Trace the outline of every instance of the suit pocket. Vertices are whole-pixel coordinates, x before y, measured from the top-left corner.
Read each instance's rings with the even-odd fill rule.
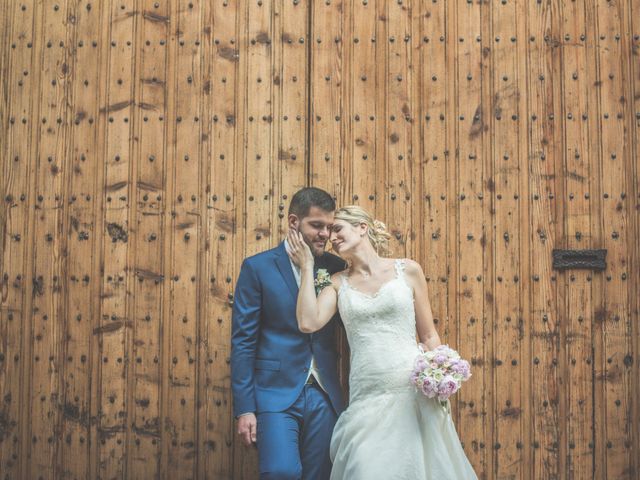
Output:
[[[255,370],[265,370],[280,371],[280,365],[281,364],[280,360],[272,359],[264,359],[256,358],[255,363]]]

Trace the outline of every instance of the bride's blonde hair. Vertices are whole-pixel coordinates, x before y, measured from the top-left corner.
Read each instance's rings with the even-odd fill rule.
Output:
[[[392,236],[388,233],[386,225],[382,222],[374,218],[365,210],[361,207],[356,205],[350,205],[339,208],[335,213],[334,220],[342,220],[356,227],[361,224],[365,224],[369,227],[367,232],[369,240],[379,256],[388,257],[390,253],[389,246],[389,240]]]

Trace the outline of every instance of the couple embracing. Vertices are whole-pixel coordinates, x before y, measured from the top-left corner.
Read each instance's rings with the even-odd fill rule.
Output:
[[[233,309],[231,379],[238,433],[245,445],[257,444],[261,479],[347,480],[406,479],[477,479],[462,448],[449,412],[435,399],[426,398],[409,383],[414,361],[420,350],[416,335],[426,351],[441,344],[433,321],[424,274],[419,264],[412,260],[386,258],[389,235],[385,226],[357,205],[337,209],[333,198],[325,191],[311,187],[296,192],[289,207],[287,237],[278,247],[244,259],[236,286]],[[350,348],[349,404],[346,410],[338,379],[334,329],[343,322]],[[328,240],[339,257],[324,251]]]

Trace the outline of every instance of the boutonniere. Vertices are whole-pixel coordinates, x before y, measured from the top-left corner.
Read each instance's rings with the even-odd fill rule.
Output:
[[[314,283],[317,296],[321,290],[327,286],[331,285],[331,281],[329,272],[325,269],[318,269]]]

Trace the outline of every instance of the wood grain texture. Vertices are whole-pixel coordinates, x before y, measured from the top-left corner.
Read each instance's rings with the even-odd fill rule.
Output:
[[[553,173],[562,166],[562,150],[561,129],[555,127],[553,112],[559,111],[562,104],[559,75],[561,60],[560,55],[551,55],[544,36],[558,36],[559,24],[556,4],[540,4],[529,2],[527,15],[528,23],[528,80],[527,110],[530,123],[529,131],[528,172],[532,204],[530,208],[530,220],[531,230],[528,239],[532,277],[528,293],[530,299],[530,319],[527,325],[531,355],[525,364],[529,368],[530,398],[530,424],[532,444],[531,478],[560,478],[560,459],[557,454],[562,426],[559,407],[561,395],[560,378],[557,367],[557,360],[560,353],[560,325],[559,314],[560,300],[557,294],[557,282],[552,280],[553,272],[548,260],[553,249],[559,247],[556,232],[557,215],[556,184],[561,180]]]
[[[389,226],[392,256],[413,258],[422,264],[440,337],[471,360],[474,376],[454,400],[453,417],[467,454],[481,479],[640,478],[639,248],[640,6],[635,0],[610,1],[344,0],[36,1],[0,2],[1,75],[0,344],[0,478],[181,478],[248,479],[257,477],[257,451],[236,441],[229,373],[232,295],[243,258],[278,245],[285,234],[290,196],[306,184],[325,188],[341,205],[360,204]],[[606,270],[553,270],[550,256],[554,248],[607,248]],[[346,390],[349,352],[343,331],[338,333],[341,379]]]

